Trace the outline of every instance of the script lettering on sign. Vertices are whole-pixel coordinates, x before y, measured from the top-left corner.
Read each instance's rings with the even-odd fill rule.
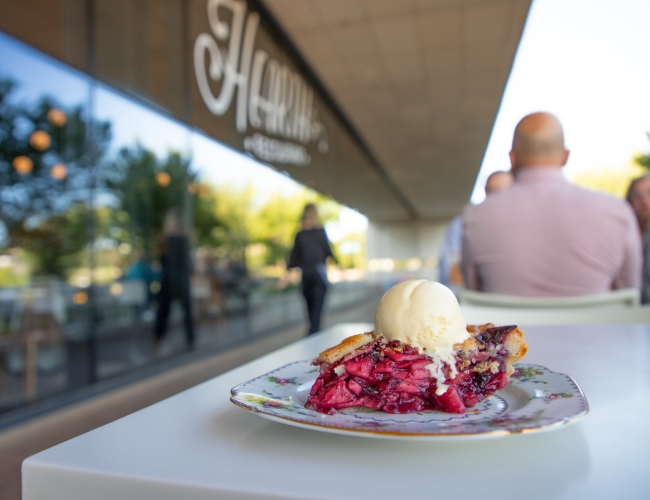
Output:
[[[254,48],[260,21],[259,13],[249,11],[244,0],[207,0],[207,15],[211,32],[197,35],[194,46],[194,67],[199,91],[206,106],[214,115],[221,116],[227,112],[236,96],[236,130],[245,135],[250,127],[259,131],[243,139],[244,149],[265,161],[307,166],[312,160],[305,147],[316,142],[318,151],[323,154],[328,151],[329,145],[327,133],[314,106],[314,92],[301,76],[284,64],[273,58],[263,50]],[[225,10],[231,13],[231,22],[225,22],[220,16]],[[217,96],[213,91],[213,86],[221,85]]]

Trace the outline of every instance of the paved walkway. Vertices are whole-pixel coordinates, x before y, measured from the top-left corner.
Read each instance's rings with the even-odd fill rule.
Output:
[[[302,323],[292,328],[255,340],[248,344],[185,365],[159,375],[65,408],[38,419],[0,433],[0,500],[21,500],[20,466],[23,460],[29,456],[113,421],[171,396],[243,364],[298,340],[304,336],[306,325]],[[350,308],[329,313],[324,318],[324,327],[343,322],[372,322],[379,295],[373,296]]]

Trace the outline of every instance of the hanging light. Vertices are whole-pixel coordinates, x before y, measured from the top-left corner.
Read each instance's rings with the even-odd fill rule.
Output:
[[[19,156],[13,159],[12,164],[14,168],[18,173],[22,175],[29,174],[33,169],[33,163],[31,159],[26,156]]]
[[[51,167],[50,172],[51,177],[59,181],[65,179],[67,175],[67,168],[65,164],[61,163],[57,163]]]
[[[197,185],[194,183],[189,183],[187,188],[189,193],[192,194],[196,194],[198,190]]]
[[[158,185],[162,187],[166,187],[170,184],[171,180],[171,176],[166,172],[160,172],[156,174],[155,179]]]
[[[46,132],[38,130],[32,133],[29,140],[31,146],[40,151],[43,151],[49,148],[51,144],[51,137]]]
[[[52,108],[47,112],[47,117],[51,124],[57,127],[63,127],[67,122],[67,117],[66,113],[62,110],[57,108]]]

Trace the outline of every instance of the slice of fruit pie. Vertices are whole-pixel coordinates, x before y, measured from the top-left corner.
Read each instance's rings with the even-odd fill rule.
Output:
[[[528,348],[522,331],[515,326],[496,327],[491,324],[467,327],[454,293],[442,284],[425,280],[409,280],[392,287],[380,300],[376,313],[374,331],[349,337],[338,345],[324,351],[312,363],[320,367],[320,374],[311,389],[306,407],[322,413],[332,413],[349,408],[361,407],[393,413],[408,413],[435,410],[453,413],[461,413],[508,385],[508,377],[513,371],[512,364],[524,357]]]

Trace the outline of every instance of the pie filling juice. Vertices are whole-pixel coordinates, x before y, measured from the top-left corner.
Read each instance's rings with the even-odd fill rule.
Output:
[[[507,353],[504,340],[516,327],[502,327],[489,327],[474,338],[475,342],[473,348],[459,351],[456,357],[456,377],[450,378],[451,368],[445,364],[442,369],[445,376],[443,391],[438,390],[440,385],[428,367],[432,362],[432,358],[418,352],[417,348],[394,341],[386,343],[378,338],[331,364],[320,363],[320,375],[311,390],[306,407],[324,413],[332,413],[349,407],[363,407],[380,410],[390,413],[408,413],[435,410],[451,413],[461,413],[507,385],[508,381]]]

